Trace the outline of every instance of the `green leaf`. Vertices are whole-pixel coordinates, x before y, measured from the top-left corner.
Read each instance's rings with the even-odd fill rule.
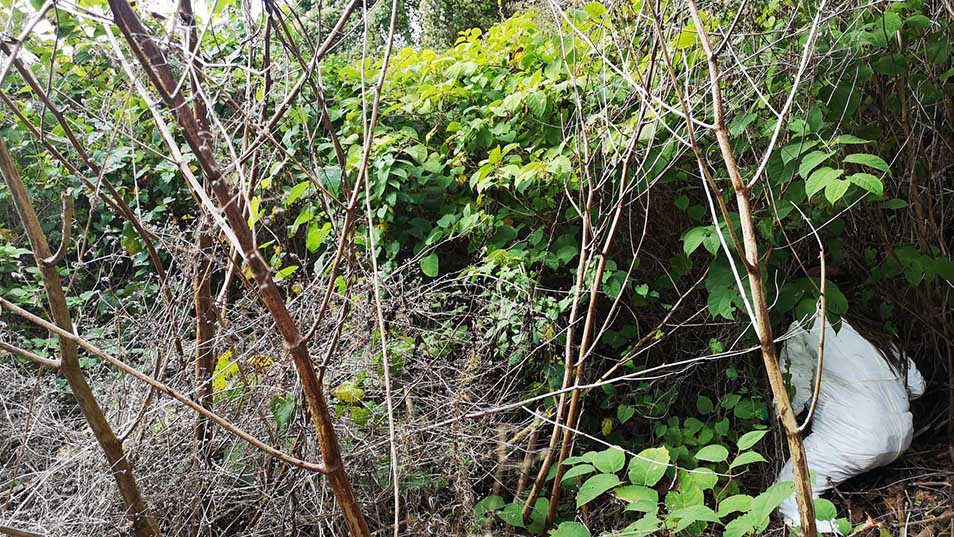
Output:
[[[622,469],[625,464],[625,453],[620,447],[612,447],[605,450],[597,452],[588,452],[583,456],[585,461],[591,463],[599,470],[604,473],[614,473]]]
[[[848,134],[840,135],[834,139],[834,143],[844,145],[865,144],[872,143],[872,141],[861,138],[860,137]]]
[[[355,382],[350,380],[344,382],[332,391],[332,395],[338,400],[347,403],[354,404],[360,402],[364,396],[364,390],[358,386]]]
[[[700,395],[697,399],[696,404],[697,409],[700,414],[706,415],[711,413],[714,409],[714,403],[709,397]]]
[[[275,275],[275,280],[279,281],[285,279],[291,275],[299,269],[299,265],[289,265],[278,271]]]
[[[285,207],[292,205],[296,201],[313,185],[310,181],[302,181],[294,186],[290,189],[287,197],[284,202]]]
[[[778,506],[787,498],[793,494],[795,489],[794,484],[790,481],[787,481],[774,484],[753,499],[750,512],[754,518],[753,525],[761,525],[762,521],[767,519]]]
[[[887,162],[877,155],[862,153],[849,154],[843,159],[843,163],[854,163],[869,167],[886,173],[890,172],[890,167]]]
[[[813,172],[807,180],[805,184],[806,195],[810,197],[826,187],[832,182],[844,174],[844,170],[840,169],[833,169],[829,167],[822,167]]]
[[[754,530],[755,526],[754,517],[750,514],[746,514],[735,519],[726,524],[723,533],[723,537],[742,537],[747,535]]]
[[[718,481],[718,476],[712,468],[701,467],[691,470],[679,470],[679,478],[682,483],[686,484],[690,483],[703,491],[711,489],[715,486]]]
[[[909,27],[916,30],[924,30],[929,28],[931,24],[931,20],[927,17],[921,14],[915,14],[905,19],[904,23]]]
[[[571,522],[563,522],[555,529],[550,533],[550,537],[591,537],[590,531],[583,525],[577,522]]]
[[[318,222],[312,221],[309,225],[306,237],[306,246],[309,252],[313,253],[317,251],[323,241],[330,233],[332,229],[331,225],[328,221],[321,227],[319,229]]]
[[[523,99],[534,116],[538,118],[543,116],[546,110],[547,100],[546,93],[538,90],[530,93]]]
[[[867,191],[878,196],[882,196],[884,192],[884,186],[882,180],[875,176],[867,173],[856,173],[847,177],[847,180]]]
[[[614,494],[620,499],[629,503],[646,502],[658,503],[659,499],[657,491],[651,488],[639,485],[628,485],[619,487],[614,490]]]
[[[424,274],[432,278],[437,277],[439,273],[439,259],[436,253],[433,253],[421,259],[420,264],[421,269]]]
[[[801,154],[819,144],[818,140],[812,140],[810,141],[802,141],[793,143],[786,146],[781,150],[781,156],[783,164],[787,164],[796,158]]]
[[[834,180],[825,186],[825,196],[828,201],[833,204],[842,198],[847,191],[851,183],[846,180]]]
[[[753,498],[748,495],[740,494],[726,498],[719,502],[717,515],[720,517],[724,517],[735,512],[744,512],[749,510],[751,506]]]
[[[729,469],[731,470],[735,468],[749,464],[760,462],[767,462],[763,456],[757,452],[753,451],[746,451],[737,456],[729,465]]]
[[[900,54],[884,54],[879,56],[872,62],[871,67],[876,72],[891,77],[895,77],[901,74],[907,69],[909,61],[907,56]]]
[[[568,483],[571,479],[594,472],[595,470],[593,466],[589,464],[581,464],[574,466],[567,471],[562,478],[561,483]]]
[[[595,499],[609,490],[621,485],[620,479],[614,474],[598,474],[589,478],[579,489],[576,500],[576,506],[580,507]]]
[[[712,444],[702,448],[695,454],[695,458],[700,461],[717,462],[723,462],[727,460],[729,453],[727,448],[718,444]]]
[[[510,526],[524,528],[525,526],[522,514],[523,503],[509,503],[498,514],[499,518]]]
[[[678,533],[697,521],[718,522],[719,518],[710,508],[704,505],[694,505],[675,510],[666,517],[666,521],[678,521],[673,531]]]
[[[475,520],[479,523],[483,522],[486,515],[504,507],[505,503],[502,497],[497,495],[491,495],[481,500],[474,505]]]
[[[657,448],[649,448],[642,451],[636,456],[631,459],[628,471],[628,476],[631,483],[637,485],[653,486],[660,480],[667,470],[670,459],[669,453],[665,447],[659,447]]]
[[[427,148],[422,144],[418,144],[413,146],[405,148],[404,152],[410,156],[416,161],[423,164],[427,159]]]
[[[733,414],[738,418],[743,419],[753,419],[761,415],[763,406],[761,402],[755,399],[746,398],[739,401],[739,403],[735,406]]]
[[[620,423],[624,424],[632,418],[636,411],[633,407],[625,405],[619,405],[617,408],[617,418]]]
[[[933,268],[936,273],[947,281],[954,283],[954,261],[944,257],[938,257],[934,259]]]
[[[937,64],[942,64],[946,62],[950,54],[951,48],[951,44],[947,39],[940,37],[929,42],[926,47],[927,59],[930,63]]]
[[[837,515],[837,510],[834,504],[830,500],[823,498],[818,498],[814,500],[815,512],[815,516],[816,520],[825,521],[834,520]]]
[[[884,202],[880,205],[882,209],[893,210],[902,209],[908,207],[908,202],[905,200],[897,198],[893,198],[895,199],[888,200]]]
[[[297,399],[293,396],[286,397],[276,396],[271,399],[269,406],[277,427],[278,433],[282,434],[293,417]]]
[[[137,234],[133,231],[128,233],[123,233],[120,240],[120,244],[130,256],[136,256],[142,249],[142,245]]]
[[[755,430],[747,433],[738,439],[737,446],[740,451],[744,451],[749,449],[755,445],[766,435],[768,431],[762,430]]]
[[[832,156],[832,153],[827,153],[820,151],[813,151],[803,157],[798,169],[798,174],[803,178],[807,178],[810,172],[816,168],[820,164]]]
[[[656,533],[659,529],[660,520],[657,517],[655,513],[649,513],[639,520],[626,527],[621,534],[627,537],[646,537]]]
[[[688,256],[692,254],[709,236],[712,232],[712,228],[709,226],[705,226],[701,227],[694,227],[685,232],[682,238],[684,245],[684,253]]]

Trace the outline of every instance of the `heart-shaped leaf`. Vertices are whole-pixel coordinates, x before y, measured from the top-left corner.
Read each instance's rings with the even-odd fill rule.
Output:
[[[729,453],[727,448],[718,444],[712,444],[702,448],[695,454],[695,458],[700,461],[715,462],[723,462],[727,460]]]
[[[576,502],[577,507],[581,507],[609,490],[621,485],[620,479],[614,474],[598,474],[589,478],[580,488],[577,495]]]

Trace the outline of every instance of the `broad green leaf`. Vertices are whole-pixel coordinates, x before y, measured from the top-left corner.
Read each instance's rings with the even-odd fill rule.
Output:
[[[524,101],[534,116],[538,118],[543,116],[546,110],[547,100],[546,93],[538,90],[525,95]]]
[[[647,502],[658,503],[659,500],[658,493],[655,489],[639,485],[628,485],[619,487],[614,490],[614,494],[620,499],[630,503],[643,502]]]
[[[943,64],[948,60],[952,47],[950,41],[942,36],[944,35],[939,33],[937,37],[929,42],[926,47],[926,57],[929,62],[935,64]]]
[[[338,400],[347,403],[354,404],[360,402],[364,396],[364,390],[358,386],[354,381],[345,381],[332,391],[332,395]]]
[[[697,399],[696,406],[699,413],[705,415],[710,414],[714,409],[714,403],[709,397],[705,396],[699,396]]]
[[[427,159],[427,147],[421,144],[418,144],[413,146],[405,148],[404,152],[410,156],[419,163],[424,163]]]
[[[660,528],[661,521],[658,518],[655,513],[650,513],[626,527],[621,534],[621,536],[630,537],[644,537],[655,534]]]
[[[759,442],[767,433],[769,431],[761,430],[755,430],[747,433],[738,439],[737,446],[740,451],[744,451],[749,449]]]
[[[637,485],[653,486],[659,481],[666,472],[670,458],[669,453],[665,447],[659,447],[657,448],[649,448],[642,451],[636,456],[631,459],[628,471],[628,476],[631,483]]]
[[[293,417],[297,399],[293,396],[286,397],[276,396],[271,399],[269,406],[273,417],[276,423],[278,433],[282,434]]]
[[[619,405],[617,408],[617,418],[620,423],[624,424],[632,418],[636,411],[633,407],[626,405]]]
[[[812,171],[820,164],[832,156],[832,153],[828,153],[820,151],[812,151],[812,152],[804,156],[799,164],[798,173],[802,178],[807,178]]]
[[[737,456],[729,465],[729,469],[731,470],[735,468],[749,464],[760,462],[766,462],[766,460],[760,453],[753,451],[746,451]]]
[[[880,207],[884,209],[893,210],[902,209],[908,207],[908,203],[906,200],[895,198],[881,203]]]
[[[704,467],[700,467],[692,470],[679,470],[680,481],[687,484],[690,483],[703,491],[711,489],[715,486],[718,481],[719,477],[712,469]]]
[[[900,54],[881,54],[872,62],[871,66],[874,71],[887,76],[892,77],[898,76],[906,70],[909,64],[909,60],[907,56]]]
[[[695,505],[675,510],[666,517],[666,521],[678,521],[673,530],[677,533],[692,524],[699,521],[718,522],[719,518],[710,508],[704,505]]]
[[[682,238],[684,245],[684,253],[688,256],[692,254],[712,233],[712,226],[704,226],[702,227],[694,227],[685,232]]]
[[[514,92],[506,96],[501,104],[502,109],[507,112],[513,112],[517,109],[521,102],[523,98],[523,92]]]
[[[809,141],[802,141],[793,143],[786,146],[781,150],[781,156],[783,164],[787,164],[798,157],[802,153],[816,146],[819,142],[816,140],[811,140]]]
[[[573,465],[581,463],[586,462],[586,458],[583,456],[573,456],[565,459],[563,465]]]
[[[598,474],[589,478],[580,488],[577,494],[576,502],[576,506],[580,507],[600,496],[606,492],[620,485],[622,481],[614,474]]]
[[[508,504],[500,511],[496,514],[499,518],[510,526],[524,528],[525,525],[522,514],[523,502],[518,503],[512,503]]]
[[[728,497],[719,502],[717,515],[720,517],[724,517],[735,512],[744,512],[749,510],[754,499],[748,495],[740,494]]]
[[[840,169],[833,169],[829,167],[822,167],[813,172],[810,177],[806,180],[805,186],[806,194],[810,197],[816,193],[827,187],[830,183],[834,181],[844,174],[844,170]]]
[[[592,451],[584,454],[584,460],[592,464],[599,470],[604,473],[614,473],[622,469],[625,464],[625,452],[620,448],[616,447],[612,447],[605,450],[596,452]]]
[[[439,273],[439,259],[436,253],[431,253],[420,260],[420,268],[424,274],[432,278],[437,277]]]
[[[729,453],[727,448],[718,444],[712,444],[702,448],[695,454],[695,458],[700,461],[717,462],[723,462],[727,460]]]
[[[276,281],[280,281],[288,277],[299,269],[299,265],[289,265],[276,272],[274,277]]]
[[[311,181],[302,181],[291,188],[284,202],[285,208],[293,204],[305,194],[312,185]]]
[[[882,180],[875,176],[867,173],[856,173],[847,177],[847,180],[869,192],[878,196],[884,195],[884,186]]]
[[[904,24],[913,29],[918,30],[923,30],[928,29],[931,25],[931,19],[921,14],[915,14],[905,19]]]
[[[886,173],[890,172],[890,167],[887,162],[877,155],[862,153],[849,154],[843,159],[843,163],[854,163],[869,167]]]
[[[132,231],[128,233],[123,233],[120,240],[120,244],[130,256],[136,256],[142,249],[142,244],[140,241],[139,237],[136,233]]]
[[[851,183],[849,181],[839,179],[833,181],[826,185],[825,190],[825,196],[828,201],[833,204],[842,198],[847,191]]]
[[[486,515],[502,508],[505,504],[505,502],[501,496],[495,495],[491,495],[481,500],[474,505],[474,510],[476,521],[479,523],[483,522]]]
[[[332,230],[331,224],[328,222],[319,227],[317,222],[312,221],[309,225],[306,237],[306,246],[310,253],[316,252],[325,238],[329,235]]]
[[[954,261],[951,260],[945,257],[938,257],[934,259],[933,268],[936,273],[947,281],[954,283]]]
[[[591,537],[590,531],[583,525],[577,522],[574,522],[565,522],[561,523],[550,533],[550,537]]]
[[[743,537],[747,535],[755,529],[754,517],[750,512],[729,522],[725,527],[723,531],[723,537]]]
[[[793,481],[786,481],[774,484],[753,499],[750,512],[753,517],[753,525],[758,526],[771,515],[774,510],[787,498],[793,494],[795,489]]]
[[[541,534],[544,528],[549,510],[549,500],[546,498],[540,498],[535,503],[530,513],[530,522],[527,526],[527,528],[532,535]],[[523,506],[522,502],[518,502],[518,505]]]
[[[595,468],[589,464],[579,464],[569,469],[564,475],[562,479],[561,483],[566,483],[575,478],[581,476],[594,472]]]
[[[823,498],[818,498],[814,499],[815,515],[816,520],[825,521],[835,520],[837,514],[837,510],[834,504],[830,500]]]
[[[844,135],[840,135],[834,139],[834,143],[844,145],[867,144],[872,142],[871,140],[867,140],[850,134],[846,134]]]

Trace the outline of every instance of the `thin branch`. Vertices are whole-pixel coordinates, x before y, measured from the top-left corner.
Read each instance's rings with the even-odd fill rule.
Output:
[[[12,354],[19,356],[39,365],[44,367],[48,367],[54,369],[59,369],[62,362],[57,359],[51,359],[43,357],[26,350],[4,342],[0,340],[0,348]]]

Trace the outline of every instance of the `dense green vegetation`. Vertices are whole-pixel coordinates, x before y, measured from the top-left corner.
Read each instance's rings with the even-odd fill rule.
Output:
[[[316,364],[328,355],[327,393],[341,429],[345,465],[372,460],[351,478],[377,529],[390,527],[389,430],[397,423],[402,453],[395,472],[411,518],[429,495],[438,501],[432,508],[460,534],[480,530],[577,537],[624,529],[628,535],[762,534],[793,485],[771,484],[780,435],[750,319],[753,300],[738,247],[744,226],[716,139],[706,57],[700,36],[684,8],[631,2],[564,5],[557,19],[549,4],[517,8],[491,2],[428,0],[417,6],[399,1],[398,44],[382,74],[391,12],[381,3],[369,15],[366,56],[359,12],[313,75],[313,54],[346,6],[279,6],[270,35],[263,31],[269,14],[241,16],[240,5],[219,5],[208,32],[200,18],[202,77],[215,150],[267,264],[303,333],[308,333],[330,280],[331,306],[311,344]],[[793,321],[818,314],[820,280],[805,273],[824,251],[827,271],[825,310],[832,321],[853,314],[872,318],[919,357],[919,367],[944,387],[951,348],[951,144],[954,140],[954,70],[949,16],[932,2],[912,1],[824,6],[776,1],[743,6],[701,5],[707,31],[723,62],[722,95],[729,137],[753,205],[762,277],[776,337]],[[0,127],[53,245],[61,238],[60,195],[72,196],[75,218],[65,261],[59,267],[78,334],[147,373],[172,368],[162,379],[186,394],[198,389],[188,364],[194,349],[193,270],[208,257],[217,315],[211,407],[279,447],[311,461],[303,395],[257,296],[255,274],[219,229],[203,251],[192,243],[214,225],[157,130],[151,102],[132,86],[103,25],[77,9],[54,8],[17,56],[58,109],[53,111],[15,66],[4,83]],[[0,297],[42,316],[46,292],[7,190],[0,188]],[[525,518],[521,512],[541,461],[530,456],[520,477],[524,449],[545,449],[570,371],[565,364],[580,364],[581,413],[572,454],[541,477],[545,489]],[[221,434],[210,465],[255,488],[281,488],[267,457]],[[51,333],[4,312],[0,339],[42,356],[54,356],[61,344]],[[157,445],[190,437],[151,411],[138,428]],[[190,97],[189,58],[175,30],[163,46]],[[95,386],[115,384],[122,375],[91,354],[80,354],[80,363]],[[209,532],[239,534],[231,525],[230,490],[207,515]],[[171,113],[162,110],[193,174],[208,178]],[[851,533],[853,521],[831,501],[817,500],[816,515]],[[12,3],[9,27],[22,29],[39,7]],[[152,236],[146,238],[115,206],[108,182]],[[53,375],[10,354],[15,375]],[[189,508],[152,507],[169,526]],[[434,368],[448,385],[414,391]],[[550,482],[560,466],[563,491],[551,510]],[[381,110],[366,159],[367,127],[375,104]],[[57,378],[44,386],[65,397],[71,389]],[[93,13],[109,13],[108,5],[79,2]],[[265,124],[301,88],[277,123]],[[267,423],[241,421],[254,407]],[[450,437],[428,448],[435,427]],[[155,36],[163,35],[163,22],[147,19]],[[486,460],[505,443],[505,460]],[[379,104],[373,86],[384,76]],[[406,395],[392,409],[390,393]]]

